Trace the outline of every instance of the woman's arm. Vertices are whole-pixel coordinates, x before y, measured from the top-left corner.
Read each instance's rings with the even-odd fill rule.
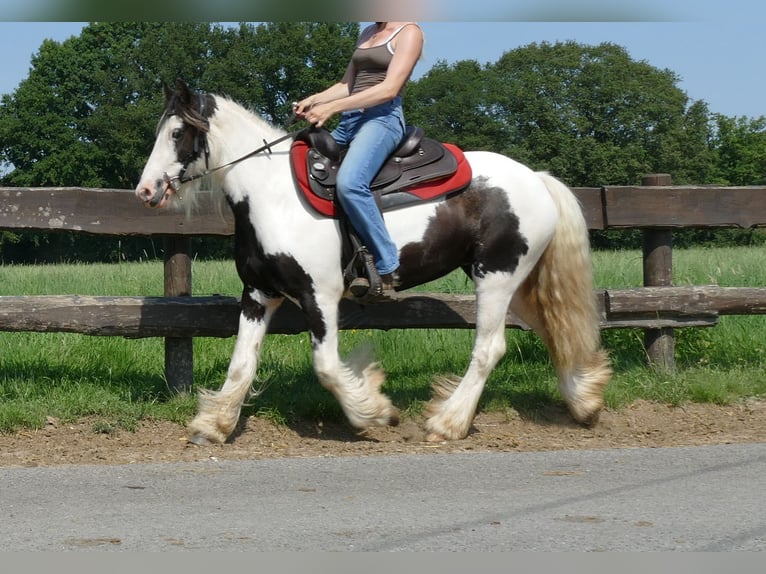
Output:
[[[349,69],[355,74],[350,64],[343,81],[325,91],[340,97],[325,100],[318,98],[313,101],[313,105],[303,109],[303,118],[320,128],[329,118],[338,113],[354,109],[371,107],[390,100],[398,95],[409,78],[422,52],[423,40],[422,30],[416,25],[408,25],[397,34],[393,41],[394,53],[385,78],[381,83],[355,94],[351,95],[348,89],[351,83],[344,84],[349,74]],[[345,85],[346,93],[340,96],[341,90],[336,87],[340,85]]]
[[[349,63],[343,77],[340,81],[321,92],[312,95],[298,102],[293,108],[294,113],[300,117],[305,117],[306,112],[316,105],[333,101],[349,96],[355,73],[353,64]]]

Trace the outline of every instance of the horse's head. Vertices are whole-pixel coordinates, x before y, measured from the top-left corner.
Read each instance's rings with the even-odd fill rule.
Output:
[[[208,158],[207,135],[209,127],[209,119],[215,111],[216,105],[214,97],[208,94],[193,94],[184,81],[178,79],[174,90],[164,84],[165,100],[165,108],[158,125],[155,143],[151,154],[146,163],[135,193],[149,207],[164,207],[173,195],[178,195],[182,184],[197,179],[206,169]]]

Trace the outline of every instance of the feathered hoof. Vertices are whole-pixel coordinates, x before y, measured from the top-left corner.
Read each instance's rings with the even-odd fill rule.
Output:
[[[460,440],[464,439],[468,435],[470,427],[470,421],[467,423],[457,423],[449,424],[442,421],[440,417],[436,417],[426,421],[426,440],[429,442],[440,442]]]
[[[594,426],[598,423],[603,406],[603,400],[593,400],[586,402],[585,401],[573,402],[568,405],[570,413],[576,422],[584,427],[589,428]]]
[[[582,425],[583,427],[590,428],[596,426],[600,419],[601,407],[595,411],[588,414],[580,413],[577,415],[572,414],[578,424]]]
[[[394,427],[399,425],[400,419],[399,410],[395,407],[390,405],[375,418],[363,420],[361,424],[353,425],[359,428],[379,427],[390,426]]]
[[[204,424],[204,421],[194,419],[187,428],[187,438],[188,442],[199,446],[207,446],[211,445],[222,444],[226,442],[228,435],[223,432],[219,429],[209,424]]]
[[[433,432],[429,432],[431,433],[427,433],[426,438],[425,437],[426,442],[435,443],[442,443],[447,441],[446,437],[439,433]]]
[[[195,445],[200,446],[210,446],[214,444],[213,442],[203,435],[198,433],[196,433],[188,437],[188,442]]]

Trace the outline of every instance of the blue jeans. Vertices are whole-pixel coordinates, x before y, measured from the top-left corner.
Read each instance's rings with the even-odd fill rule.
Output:
[[[355,231],[373,256],[379,274],[391,273],[399,267],[398,249],[391,239],[370,187],[372,181],[388,157],[401,144],[405,129],[401,98],[397,97],[392,101],[367,109],[342,113],[340,125],[331,133],[340,146],[349,146],[337,175],[336,186],[338,198]]]

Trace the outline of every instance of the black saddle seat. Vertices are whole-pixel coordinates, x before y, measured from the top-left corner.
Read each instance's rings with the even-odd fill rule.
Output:
[[[298,132],[295,137],[296,140],[306,141],[311,148],[315,149],[324,156],[334,162],[340,162],[344,154],[344,150],[337,143],[328,130],[311,126]],[[417,126],[407,126],[405,133],[400,144],[390,157],[397,158],[402,158],[410,155],[416,152],[420,145],[424,135],[424,130]]]
[[[401,143],[392,155],[400,158],[409,156],[416,152],[419,148],[424,135],[424,131],[421,127],[415,126],[407,126],[406,130]]]

